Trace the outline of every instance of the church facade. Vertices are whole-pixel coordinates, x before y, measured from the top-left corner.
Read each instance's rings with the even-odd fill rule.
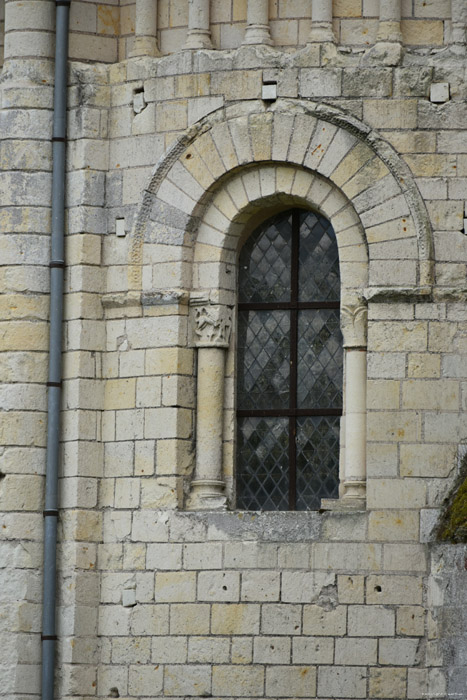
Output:
[[[27,700],[47,695],[43,658],[53,658],[52,683],[59,698],[178,698],[465,699],[467,683],[467,412],[467,7],[463,0],[273,0],[0,0],[0,46],[4,54],[0,78],[0,371],[0,639],[0,698]],[[60,114],[57,62],[67,67]],[[51,244],[51,232],[64,233],[64,252]]]

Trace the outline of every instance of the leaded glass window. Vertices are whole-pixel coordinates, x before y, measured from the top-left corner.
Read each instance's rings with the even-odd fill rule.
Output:
[[[249,237],[240,254],[239,273],[237,390],[237,508],[252,510],[319,510],[321,498],[336,498],[338,493],[339,425],[342,412],[342,369],[343,355],[339,319],[340,282],[337,242],[332,226],[325,218],[311,211],[293,209],[281,213],[265,222]]]

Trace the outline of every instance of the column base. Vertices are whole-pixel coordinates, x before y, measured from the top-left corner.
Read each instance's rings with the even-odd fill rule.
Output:
[[[158,57],[161,55],[159,50],[157,46],[157,41],[155,37],[136,37],[134,41],[134,45],[132,50],[129,54],[129,58],[144,57],[142,56]]]
[[[366,511],[366,498],[350,498],[348,499],[321,499],[320,511],[345,512]]]
[[[327,23],[313,23],[312,26],[309,37],[307,43],[330,43],[335,44],[336,42],[335,36],[333,31],[332,26]]]
[[[206,480],[196,480],[191,483],[191,492],[187,501],[186,510],[225,510],[227,506],[227,500],[224,493],[225,485],[223,481],[213,480]]]
[[[273,45],[273,41],[270,35],[269,26],[261,24],[255,24],[247,26],[244,39],[242,43],[244,45]]]
[[[186,44],[183,48],[186,50],[209,49],[213,48],[211,39],[209,31],[198,29],[192,29],[188,31]]]

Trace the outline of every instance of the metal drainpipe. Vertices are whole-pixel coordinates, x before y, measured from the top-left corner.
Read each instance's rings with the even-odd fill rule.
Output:
[[[58,515],[58,481],[60,418],[63,297],[65,186],[67,69],[69,12],[71,0],[56,0],[56,32],[54,102],[52,147],[53,160],[52,175],[52,222],[50,274],[50,327],[49,350],[47,449],[46,484],[44,519],[44,564],[42,634],[42,700],[54,700],[54,677],[56,632],[55,623],[57,523]]]

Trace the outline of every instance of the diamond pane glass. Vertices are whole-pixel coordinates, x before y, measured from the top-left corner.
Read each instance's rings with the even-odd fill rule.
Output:
[[[339,430],[340,418],[333,416],[297,418],[296,446],[297,452],[297,465],[296,488],[297,497],[296,506],[297,510],[316,510],[320,508],[320,502],[322,498],[338,498]]]
[[[299,311],[298,316],[297,377],[297,404],[299,408],[340,408],[342,404],[342,382],[343,352],[338,309],[308,309]]]
[[[281,408],[288,406],[289,398],[290,350],[290,320],[288,311],[272,310],[268,311],[240,311],[238,326],[238,361],[237,384],[237,404],[239,409],[262,409]]]
[[[240,270],[239,281],[239,302],[259,302],[288,301],[290,297],[291,243],[292,234],[291,217],[290,211],[288,215],[280,214],[259,228],[247,241],[241,251],[239,261]]]
[[[340,297],[340,284],[338,251],[336,237],[330,222],[318,214],[303,211],[300,215],[299,279],[299,301],[338,301]]]
[[[242,509],[251,510],[288,510],[289,469],[288,458],[289,443],[288,430],[289,422],[287,418],[265,418],[251,417],[238,420],[237,452],[238,456],[237,493],[237,506]]]

